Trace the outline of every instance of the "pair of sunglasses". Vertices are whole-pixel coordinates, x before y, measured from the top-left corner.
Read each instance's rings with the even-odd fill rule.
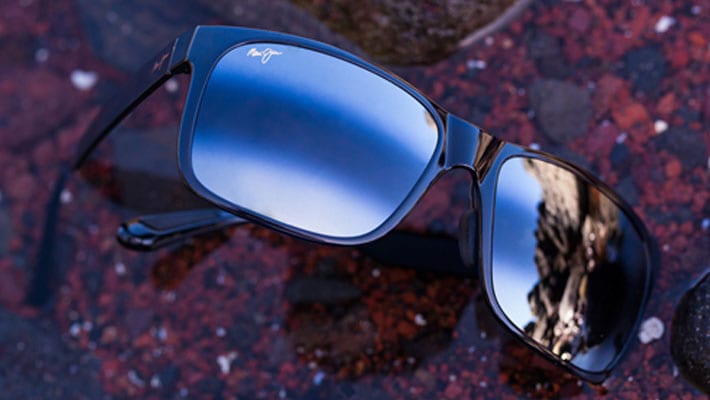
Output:
[[[646,229],[627,203],[590,173],[555,156],[500,140],[476,126],[446,111],[398,77],[345,51],[309,39],[273,32],[232,27],[200,26],[173,41],[135,77],[135,84],[101,109],[81,143],[74,169],[79,168],[99,142],[138,104],[172,76],[189,72],[191,78],[179,132],[178,163],[185,185],[215,208],[141,216],[120,226],[118,237],[122,244],[135,249],[148,250],[227,226],[250,222],[314,242],[350,246],[375,246],[395,234],[395,228],[438,177],[456,168],[469,172],[472,180],[468,211],[461,216],[457,247],[439,246],[442,260],[457,252],[463,269],[479,276],[485,297],[497,319],[520,340],[561,367],[592,383],[604,380],[632,342],[650,291],[657,251]],[[400,251],[417,253],[418,249],[400,243]]]

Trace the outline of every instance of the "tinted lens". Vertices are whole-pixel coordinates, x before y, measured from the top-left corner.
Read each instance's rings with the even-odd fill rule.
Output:
[[[496,300],[509,320],[528,336],[561,358],[586,371],[600,372],[609,367],[629,338],[640,311],[648,272],[645,244],[629,219],[610,199],[576,175],[551,163],[525,158],[513,158],[504,162],[498,178],[494,216],[492,268],[492,282]]]
[[[438,130],[432,116],[420,102],[406,91],[382,77],[346,61],[314,51],[294,46],[269,43],[256,43],[234,48],[218,62],[209,79],[197,119],[193,141],[192,158],[194,174],[205,187],[228,202],[258,214],[303,230],[340,238],[357,237],[371,232],[389,218],[410,193],[431,159],[437,144]]]

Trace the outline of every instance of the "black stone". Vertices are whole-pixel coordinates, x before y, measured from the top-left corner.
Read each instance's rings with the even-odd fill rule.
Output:
[[[710,394],[710,272],[706,272],[705,276],[690,290],[683,296],[676,310],[672,326],[671,337],[671,352],[675,362],[681,372],[686,379],[707,394]]]
[[[630,163],[629,158],[630,152],[627,146],[623,143],[617,143],[612,149],[610,156],[610,160],[615,170],[620,173],[626,173],[629,169]]]
[[[475,96],[470,104],[469,120],[475,123],[482,124],[486,117],[491,111],[493,107],[493,100],[491,96],[485,95],[481,95],[479,96]]]
[[[650,93],[656,91],[660,83],[666,72],[666,61],[661,50],[655,46],[649,46],[629,51],[626,55],[623,70],[624,75],[632,84],[635,90]]]
[[[0,397],[10,399],[98,399],[107,398],[102,389],[98,379],[99,362],[91,355],[72,348],[62,340],[62,335],[53,325],[22,317],[0,309],[0,385],[2,392]]]
[[[158,373],[158,377],[160,381],[162,386],[168,391],[174,388],[179,378],[180,374],[180,369],[171,363]]]
[[[0,258],[5,257],[8,247],[8,243],[12,235],[12,225],[9,213],[0,204]]]
[[[357,300],[361,295],[361,291],[351,283],[340,280],[320,278],[321,277],[301,276],[293,279],[289,281],[285,292],[285,297],[290,303],[297,304],[309,304],[313,303],[334,304]]]
[[[569,142],[586,133],[592,112],[592,106],[589,94],[586,90],[567,82],[546,79],[536,81],[529,90],[530,107],[534,110],[537,121],[541,128],[544,135],[552,142],[561,144]]]
[[[665,150],[677,157],[684,167],[691,169],[698,166],[704,166],[708,158],[708,151],[701,133],[686,127],[672,127],[661,134],[654,137],[652,141],[658,150]]]
[[[528,36],[527,46],[529,58],[534,60],[541,74],[548,78],[552,78],[563,79],[571,75],[571,70],[567,64],[561,50],[560,39],[542,31],[536,31]]]

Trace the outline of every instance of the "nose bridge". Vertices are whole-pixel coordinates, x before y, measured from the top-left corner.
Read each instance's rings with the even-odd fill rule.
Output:
[[[473,171],[474,163],[479,145],[479,138],[481,131],[478,127],[452,114],[447,114],[446,132],[445,155],[444,169],[450,169],[456,167],[462,167]]]

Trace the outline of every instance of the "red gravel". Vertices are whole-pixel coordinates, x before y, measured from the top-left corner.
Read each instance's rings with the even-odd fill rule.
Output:
[[[645,317],[658,316],[667,331],[662,338],[645,345],[636,340],[627,356],[603,386],[591,386],[561,372],[510,339],[496,324],[481,297],[478,282],[379,265],[355,250],[311,245],[260,228],[245,227],[197,240],[185,247],[144,255],[122,249],[114,239],[116,226],[126,217],[136,215],[103,197],[115,193],[110,144],[102,147],[98,163],[82,172],[91,185],[77,173],[70,181],[61,213],[56,290],[52,311],[41,312],[22,305],[23,291],[31,275],[47,202],[61,163],[69,159],[93,111],[89,97],[126,78],[121,71],[99,60],[92,51],[73,2],[7,1],[0,5],[0,95],[0,209],[9,212],[11,225],[5,253],[0,253],[0,305],[16,313],[54,321],[70,346],[92,354],[100,363],[100,385],[115,397],[263,398],[516,398],[522,396],[595,398],[603,392],[610,398],[683,398],[702,397],[675,371],[668,344],[674,307],[691,282],[706,268],[710,253],[709,229],[702,224],[710,217],[710,176],[707,165],[686,165],[677,151],[660,146],[653,122],[658,120],[694,131],[691,145],[710,148],[708,82],[710,25],[701,20],[710,8],[709,1],[626,2],[598,0],[581,2],[539,2],[506,30],[431,66],[396,70],[449,110],[464,117],[479,116],[475,122],[504,139],[577,156],[612,186],[629,177],[638,200],[634,206],[662,247],[661,266]],[[529,112],[528,87],[542,78],[555,78],[589,90],[593,107],[587,133],[559,147],[547,141]],[[440,181],[405,222],[409,227],[455,233],[462,206],[453,194],[467,190],[461,175]],[[358,289],[359,299],[342,303],[293,305],[283,297],[291,282],[303,277],[326,277]],[[178,124],[179,97],[161,90],[125,124],[141,130]],[[630,51],[648,46],[660,48],[666,72],[652,90],[642,89],[626,70]],[[528,43],[535,32],[545,32],[560,42],[560,63],[572,73],[551,77],[530,57]],[[79,92],[68,80],[75,68],[98,72],[100,82],[91,92]],[[662,34],[653,28],[663,15],[673,16],[675,24]],[[609,156],[619,142],[629,151],[621,161]],[[468,69],[469,60],[485,60],[484,69]],[[36,61],[38,49],[49,50],[47,61]]]

